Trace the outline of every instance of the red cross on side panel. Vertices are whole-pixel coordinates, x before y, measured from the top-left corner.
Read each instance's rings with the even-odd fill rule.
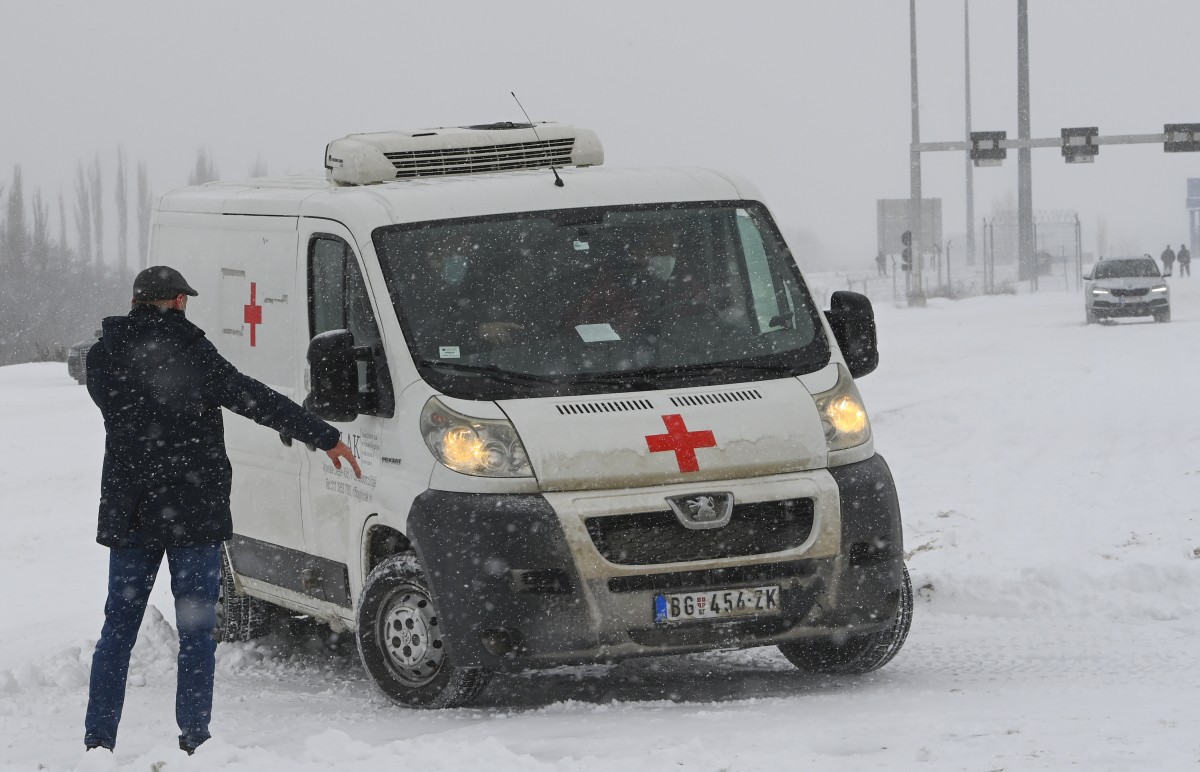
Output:
[[[250,325],[250,344],[252,347],[256,346],[256,326],[262,324],[262,306],[256,305],[256,282],[250,282],[250,303],[244,306],[244,322]]]
[[[678,465],[681,472],[693,472],[700,471],[695,449],[716,447],[716,441],[713,432],[709,430],[695,431],[688,431],[682,416],[678,414],[661,416],[667,430],[667,434],[649,435],[645,437],[650,452],[660,452],[671,451],[675,452]]]

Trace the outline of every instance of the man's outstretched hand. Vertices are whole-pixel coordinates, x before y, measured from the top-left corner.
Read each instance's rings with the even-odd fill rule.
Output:
[[[357,478],[361,479],[362,475],[360,467],[351,450],[344,442],[339,441],[338,445],[326,452],[336,469],[341,469],[341,460],[344,459],[349,463]]]

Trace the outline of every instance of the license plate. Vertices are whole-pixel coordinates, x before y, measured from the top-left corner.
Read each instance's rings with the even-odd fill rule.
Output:
[[[780,589],[778,585],[689,593],[660,594],[655,596],[655,623],[663,623],[704,620],[714,620],[761,615],[778,614],[780,610]]]

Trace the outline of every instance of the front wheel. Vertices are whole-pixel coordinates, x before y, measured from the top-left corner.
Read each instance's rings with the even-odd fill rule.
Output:
[[[802,671],[817,674],[855,675],[868,673],[883,667],[901,650],[910,629],[913,609],[913,595],[910,577],[905,566],[897,612],[891,623],[883,629],[875,632],[807,639],[780,645],[779,649],[794,666]]]
[[[422,708],[447,708],[470,704],[477,698],[490,677],[489,671],[479,668],[458,667],[453,664],[446,649],[429,585],[414,553],[401,553],[385,559],[370,573],[363,587],[357,613],[357,641],[361,660],[367,673],[386,696],[398,705]]]
[[[1171,317],[1169,308],[1165,310],[1154,314],[1154,320],[1159,323],[1166,323],[1170,321]]]

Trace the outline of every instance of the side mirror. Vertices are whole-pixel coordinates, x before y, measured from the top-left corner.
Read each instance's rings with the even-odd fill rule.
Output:
[[[349,330],[332,330],[315,335],[308,344],[307,359],[310,368],[312,391],[304,400],[305,407],[324,420],[342,422],[354,420],[358,414],[361,401],[358,386],[358,367],[353,335]]]
[[[824,312],[844,357],[851,376],[855,379],[873,372],[878,364],[878,355],[876,331],[872,306],[869,299],[862,294],[848,291],[835,291],[830,298],[830,309]]]

